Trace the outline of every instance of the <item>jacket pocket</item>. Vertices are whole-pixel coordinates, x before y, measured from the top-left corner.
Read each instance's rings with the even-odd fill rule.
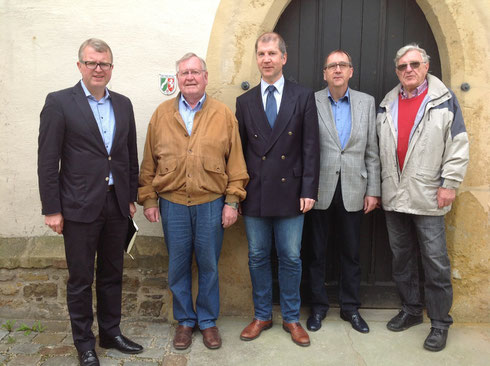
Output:
[[[410,181],[410,187],[408,188],[411,202],[413,207],[426,210],[435,210],[438,208],[437,201],[437,191],[441,184],[441,179],[438,170],[423,169],[419,169]]]
[[[158,160],[157,174],[154,179],[153,186],[157,192],[161,193],[166,192],[178,190],[179,186],[179,180],[177,176],[177,159],[173,158],[174,159]]]
[[[224,194],[226,189],[228,178],[226,174],[225,169],[224,162],[220,159],[205,157],[203,157],[201,161],[202,161],[203,171],[203,175],[201,181],[201,188],[207,191],[220,194]]]
[[[397,172],[391,171],[387,172],[382,172],[381,179],[381,192],[382,202],[383,208],[387,208],[395,206],[396,195],[398,182],[398,176]]]

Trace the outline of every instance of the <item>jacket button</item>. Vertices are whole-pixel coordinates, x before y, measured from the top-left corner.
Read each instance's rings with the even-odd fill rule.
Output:
[[[108,159],[110,162],[112,160],[111,156],[109,156]]]
[[[266,160],[266,156],[264,156],[263,155],[262,160]]]
[[[109,181],[109,177],[107,177],[106,176],[105,181]]]
[[[286,182],[286,178],[282,178],[281,181],[282,182]]]
[[[284,155],[282,155],[281,158],[283,160],[285,160],[286,156]]]
[[[254,134],[254,138],[258,138],[258,135],[256,134]]]
[[[341,155],[345,154],[344,153],[343,149],[341,152]]]
[[[293,136],[293,132],[291,131],[289,131],[288,134],[289,135],[291,136],[292,134]]]
[[[336,171],[336,173],[338,176],[340,172],[338,171]]]

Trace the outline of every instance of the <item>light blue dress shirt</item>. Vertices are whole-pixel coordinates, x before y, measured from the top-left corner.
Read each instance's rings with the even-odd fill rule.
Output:
[[[96,121],[104,143],[104,145],[109,155],[112,147],[115,130],[115,117],[111,99],[107,88],[106,88],[104,97],[97,101],[96,99],[85,86],[82,79],[81,84],[90,106]],[[114,184],[112,173],[110,171],[108,185]]]
[[[206,98],[206,94],[205,93],[194,108],[191,108],[187,101],[185,99],[182,93],[179,102],[179,112],[185,124],[188,134],[191,135],[192,131],[195,114],[202,109],[202,106]]]
[[[328,95],[331,105],[332,112],[342,149],[344,149],[350,137],[351,131],[351,113],[350,102],[349,87],[343,97],[341,97],[336,103],[327,87]]]
[[[282,98],[285,80],[283,74],[279,80],[278,80],[273,84],[269,84],[261,78],[261,92],[264,110],[265,112],[266,106],[266,101],[268,92],[267,89],[269,85],[274,85],[276,89],[274,92],[274,96],[276,100],[277,109],[277,113],[279,113],[280,105]]]

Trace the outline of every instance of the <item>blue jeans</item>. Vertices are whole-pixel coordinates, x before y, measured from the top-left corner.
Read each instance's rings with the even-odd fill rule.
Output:
[[[222,211],[224,203],[224,196],[214,201],[193,206],[180,205],[161,198],[159,202],[163,229],[169,257],[168,283],[173,295],[173,308],[174,318],[182,325],[193,327],[197,324],[201,330],[214,326],[219,314],[219,297],[218,262],[221,250],[224,230],[222,226]],[[193,252],[194,252],[198,268],[198,295],[196,301],[196,311],[194,311],[192,296],[192,272],[191,268]]]
[[[253,297],[256,319],[264,321],[272,319],[272,283],[271,260],[272,233],[274,232],[275,242],[279,265],[278,273],[280,290],[280,302],[282,315],[285,322],[290,323],[298,322],[301,301],[300,296],[300,287],[302,268],[300,254],[304,215],[290,217],[258,217],[244,216],[249,252],[249,267],[253,289]]]

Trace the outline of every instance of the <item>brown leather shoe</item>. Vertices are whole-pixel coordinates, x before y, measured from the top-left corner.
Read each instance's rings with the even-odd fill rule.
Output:
[[[271,329],[272,325],[272,320],[264,321],[259,320],[254,318],[252,322],[246,327],[245,327],[241,333],[240,338],[241,340],[248,341],[255,339],[260,335],[263,330]]]
[[[180,325],[178,325],[176,329],[175,335],[173,341],[173,345],[175,349],[180,350],[184,350],[188,348],[191,344],[192,342],[192,338],[193,328],[188,326]]]
[[[310,345],[310,341],[309,336],[305,330],[303,328],[299,322],[293,323],[289,323],[283,322],[283,329],[287,332],[291,334],[291,337],[294,343],[298,344],[297,345],[305,347]]]
[[[214,327],[207,328],[203,330],[201,330],[201,332],[203,336],[203,342],[206,347],[210,349],[217,349],[221,347],[222,343],[222,342],[217,326],[212,326]]]

